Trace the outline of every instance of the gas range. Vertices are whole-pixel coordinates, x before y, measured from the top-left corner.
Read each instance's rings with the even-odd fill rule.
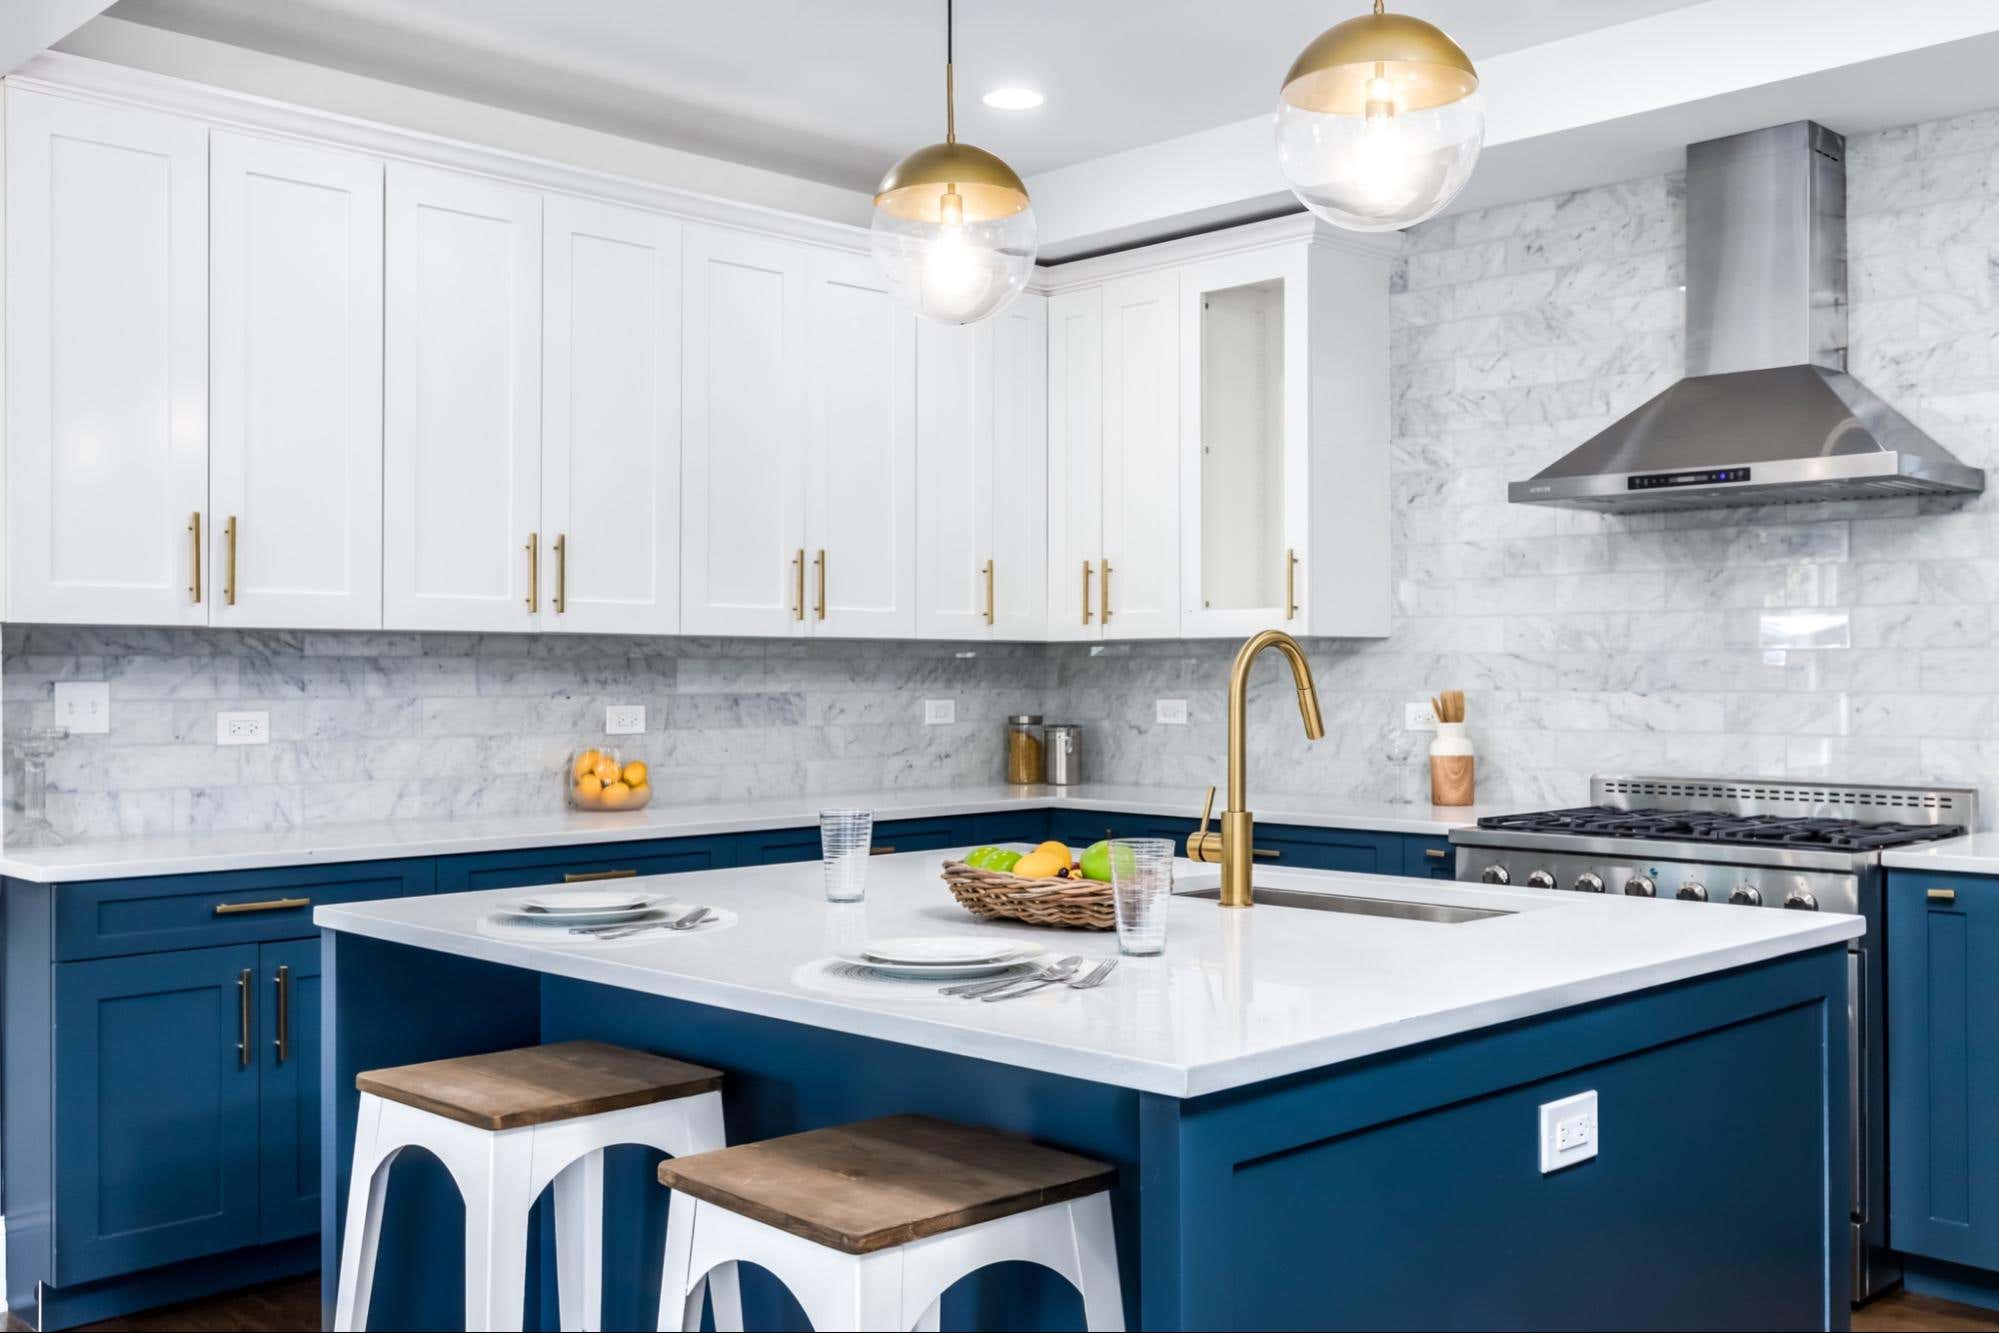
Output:
[[[1864,916],[1868,929],[1848,949],[1848,1078],[1851,1132],[1853,1301],[1863,1300],[1900,1278],[1899,1259],[1887,1248],[1885,1154],[1885,1017],[1880,970],[1886,879],[1879,856],[1887,848],[1959,835],[1976,827],[1975,793],[1968,789],[1768,781],[1599,776],[1592,779],[1589,806],[1486,818],[1449,836],[1456,849],[1456,880],[1742,906],[1845,912]]]

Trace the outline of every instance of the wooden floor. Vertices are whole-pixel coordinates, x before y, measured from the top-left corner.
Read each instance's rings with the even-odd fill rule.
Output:
[[[85,1327],[110,1333],[261,1333],[267,1331],[313,1330],[319,1328],[319,1282],[316,1276],[272,1284]],[[1853,1327],[1856,1333],[1902,1333],[1931,1329],[1940,1333],[1999,1333],[1999,1312],[1897,1291],[1854,1312]],[[26,1325],[9,1319],[8,1328],[23,1329]]]

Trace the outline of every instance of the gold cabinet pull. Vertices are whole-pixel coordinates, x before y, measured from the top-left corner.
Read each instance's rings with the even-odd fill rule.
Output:
[[[805,605],[805,552],[803,548],[799,548],[792,562],[795,581],[795,594],[793,606],[794,620],[803,622],[806,618]]]
[[[1253,848],[1253,857],[1260,859],[1275,860],[1281,858],[1281,851],[1272,849]]]
[[[822,548],[817,551],[814,562],[817,574],[817,593],[815,605],[816,618],[820,621],[826,620],[827,596],[827,552]]]
[[[247,1068],[251,1061],[251,1001],[252,969],[245,968],[240,971],[237,980],[239,1016],[239,1040],[238,1044],[239,1068]]]
[[[870,848],[870,855],[875,856],[887,855],[896,853],[897,848],[893,845],[872,845]]]
[[[237,600],[238,517],[234,515],[227,517],[225,528],[226,562],[224,598],[227,605],[234,606]]]
[[[277,1064],[281,1065],[289,1058],[289,1016],[290,970],[288,965],[280,965],[276,970],[275,980],[276,998],[276,1033],[274,1043]]]
[[[191,536],[192,564],[192,579],[189,589],[193,604],[199,604],[202,600],[202,540],[201,535],[202,517],[200,511],[193,511],[187,530]]]
[[[1955,890],[1944,888],[1931,888],[1926,891],[1926,897],[1929,902],[1943,904],[1955,903],[1956,894]]]
[[[556,583],[553,604],[554,611],[559,615],[566,612],[566,534],[558,534],[552,547],[556,558]]]
[[[1100,572],[1100,622],[1107,626],[1112,617],[1110,593],[1112,568],[1110,561],[1106,558],[1102,562]]]
[[[275,899],[246,902],[218,903],[213,907],[213,915],[220,916],[296,909],[309,906],[311,902],[310,897],[288,897]]]
[[[582,872],[566,872],[563,878],[565,883],[578,883],[634,877],[638,874],[636,870],[627,868]]]
[[[1091,561],[1085,560],[1082,564],[1082,623],[1086,626],[1092,623],[1091,594],[1093,566]]]
[[[1433,848],[1428,848],[1424,850],[1425,856],[1430,859],[1440,860],[1445,859],[1448,854],[1447,849]]]
[[[530,583],[525,603],[532,614],[539,611],[539,533],[531,533],[526,544],[526,549],[530,558]]]
[[[1298,561],[1294,549],[1287,549],[1286,555],[1285,588],[1286,620],[1296,619],[1297,607],[1295,596],[1295,576]]]
[[[989,626],[995,623],[994,561],[989,558],[984,565],[983,571],[985,598],[984,622]]]

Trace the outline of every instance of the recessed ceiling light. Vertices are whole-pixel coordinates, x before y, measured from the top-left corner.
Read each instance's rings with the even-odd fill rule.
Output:
[[[1024,111],[1040,107],[1045,99],[1040,91],[1030,88],[1016,86],[996,88],[984,94],[982,100],[986,106],[1003,111]]]

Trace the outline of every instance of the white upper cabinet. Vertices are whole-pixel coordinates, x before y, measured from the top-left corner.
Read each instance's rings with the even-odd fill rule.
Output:
[[[1163,270],[1116,279],[1103,286],[1101,545],[1098,598],[1100,624],[1106,638],[1174,637],[1180,630],[1179,285],[1175,271]]]
[[[1101,638],[1098,595],[1102,539],[1103,292],[1095,287],[1057,294],[1047,302],[1047,485],[1048,503],[1047,636],[1054,641]]]
[[[1046,628],[1047,513],[1046,300],[1029,293],[992,319],[960,328],[918,320],[918,456],[917,545],[918,635],[931,638],[1038,639]]]
[[[805,478],[806,260],[804,248],[779,240],[721,228],[688,227],[684,236],[683,283],[684,322],[683,365],[682,629],[693,634],[783,635],[804,632],[811,605],[804,531]]]
[[[680,224],[658,214],[554,194],[544,200],[542,520],[544,543],[541,629],[579,632],[670,634],[679,629],[680,431]]]
[[[807,483],[805,544],[810,551],[813,606],[809,632],[838,637],[915,637],[916,433],[916,317],[896,300],[868,255],[813,251],[807,266]]]
[[[383,166],[376,159],[217,131],[211,143],[211,280],[210,621],[219,626],[373,628],[381,626]]]
[[[215,587],[201,555],[208,496],[208,257],[207,130],[195,121],[133,108],[72,101],[9,89],[6,121],[6,359],[8,620],[202,625]]]
[[[392,163],[387,176],[384,619],[390,629],[521,630],[536,628],[540,601],[536,576],[548,552],[540,521],[541,335],[540,331],[541,195],[479,177]]]

